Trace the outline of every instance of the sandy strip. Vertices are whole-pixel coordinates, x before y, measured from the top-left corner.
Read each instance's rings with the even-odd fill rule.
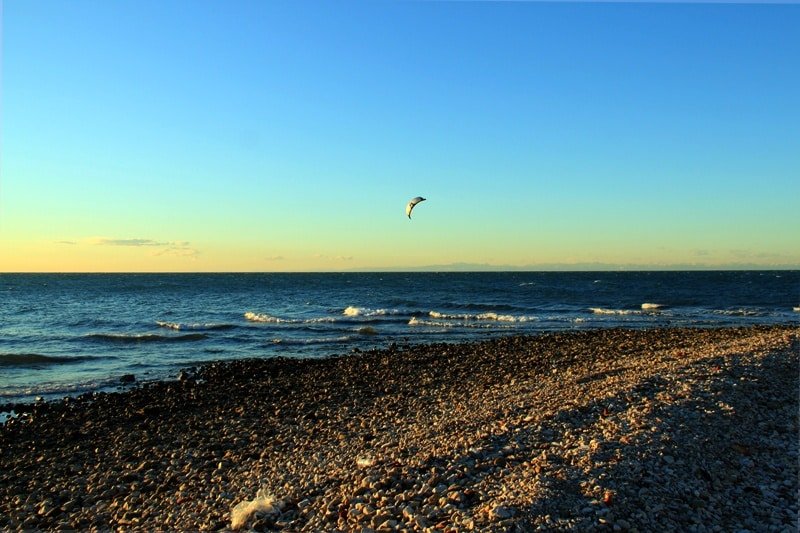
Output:
[[[533,530],[796,531],[798,524],[798,431],[800,352],[797,327],[722,329],[607,330],[497,339],[480,343],[403,346],[323,360],[253,360],[207,365],[183,381],[153,384],[126,392],[40,405],[0,428],[0,529],[72,529],[200,530],[232,528],[232,509],[240,503],[238,520],[246,529],[301,531],[529,531]]]

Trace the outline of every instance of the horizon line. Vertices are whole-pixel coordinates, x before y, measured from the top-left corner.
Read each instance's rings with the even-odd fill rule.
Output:
[[[800,266],[775,266],[773,267],[745,267],[727,268],[717,267],[633,268],[603,269],[575,269],[557,268],[527,269],[523,268],[458,270],[448,269],[375,269],[327,270],[296,270],[292,271],[268,270],[212,270],[182,271],[178,270],[150,271],[0,271],[0,275],[111,275],[115,274],[134,275],[185,275],[208,274],[403,274],[446,273],[462,274],[477,273],[612,273],[629,272],[634,273],[657,272],[787,272],[800,271]]]

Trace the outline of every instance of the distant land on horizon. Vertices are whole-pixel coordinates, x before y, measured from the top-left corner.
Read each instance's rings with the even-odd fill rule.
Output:
[[[475,263],[459,262],[454,263],[401,268],[362,268],[347,270],[343,272],[547,272],[551,271],[564,272],[652,271],[745,271],[749,270],[782,271],[800,270],[800,265],[762,265],[746,263],[723,265],[691,264],[667,264],[663,265],[643,264],[616,264],[595,262],[575,263],[561,263],[526,265],[521,266],[509,265],[494,265],[486,263]]]

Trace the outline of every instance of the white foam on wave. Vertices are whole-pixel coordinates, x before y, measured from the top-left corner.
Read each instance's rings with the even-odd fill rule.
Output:
[[[590,308],[590,311],[595,314],[606,315],[628,315],[641,314],[641,311],[635,310],[617,309],[595,308]]]
[[[537,317],[527,316],[521,316],[507,315],[490,312],[475,314],[448,314],[435,311],[430,311],[429,314],[432,318],[458,320],[481,320],[488,321],[511,322],[526,322],[537,319]]]
[[[176,330],[205,330],[228,329],[234,327],[233,325],[214,323],[198,323],[186,324],[173,322],[157,321],[156,323],[159,327]]]
[[[449,328],[460,327],[467,328],[491,328],[495,329],[500,328],[511,328],[514,326],[508,325],[497,325],[482,323],[475,321],[464,321],[440,320],[430,320],[420,319],[416,317],[412,317],[407,324],[410,326],[423,326]]]
[[[353,306],[349,306],[343,310],[343,315],[350,317],[366,316],[368,317],[398,314],[400,312],[395,309],[375,309]]]
[[[794,306],[793,309],[794,312],[800,312],[800,306]]]
[[[301,324],[334,322],[337,320],[332,317],[321,317],[309,319],[301,319],[283,318],[263,313],[256,313],[247,311],[244,315],[245,319],[252,322],[269,323]]]
[[[663,304],[653,303],[642,303],[641,305],[641,309],[644,310],[657,310],[663,308],[664,306]]]
[[[297,345],[325,344],[336,343],[344,343],[352,341],[354,337],[348,336],[339,336],[337,337],[325,337],[301,339],[277,338],[272,339],[272,344]]]
[[[448,327],[453,327],[457,325],[452,322],[437,321],[425,320],[421,320],[414,316],[409,320],[408,325],[411,326],[425,326]]]
[[[758,316],[762,316],[765,314],[762,312],[754,309],[738,308],[740,309],[718,310],[712,311],[716,314],[727,316],[738,316],[745,317]]]
[[[268,314],[249,312],[249,311],[244,314],[245,319],[254,322],[271,323],[275,323],[284,322],[286,321]]]

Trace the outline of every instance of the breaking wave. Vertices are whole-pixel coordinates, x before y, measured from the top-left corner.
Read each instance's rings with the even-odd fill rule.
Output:
[[[174,342],[197,341],[207,339],[208,335],[201,333],[188,333],[190,334],[176,335],[140,334],[90,334],[85,336],[86,339],[118,343],[132,343],[155,342]]]
[[[448,314],[435,311],[430,311],[429,313],[430,317],[440,319],[471,320],[496,321],[501,322],[527,322],[533,320],[537,320],[537,317],[527,316],[519,316],[499,314],[494,312],[490,312],[475,314]]]
[[[641,311],[637,310],[619,309],[594,308],[590,308],[590,311],[595,314],[606,315],[632,315],[641,314]]]
[[[354,317],[363,316],[370,317],[392,315],[398,314],[400,312],[395,309],[372,309],[353,306],[349,306],[343,310],[343,314],[348,317]]]
[[[450,328],[481,328],[504,329],[511,328],[514,326],[508,325],[499,325],[483,323],[476,321],[462,321],[460,322],[444,320],[432,320],[420,319],[415,316],[410,319],[408,323],[409,326],[424,326]]]
[[[287,324],[301,324],[324,323],[329,323],[337,321],[332,317],[325,317],[306,319],[283,318],[263,313],[248,312],[244,313],[244,319],[253,322],[264,323]]]
[[[236,326],[232,324],[227,324],[205,323],[207,324],[195,323],[189,324],[161,321],[157,321],[156,324],[160,327],[175,330],[207,331],[214,330],[226,330],[236,328]]]
[[[644,310],[650,310],[650,311],[662,309],[664,306],[663,304],[651,303],[645,303],[641,304],[641,309]]]

